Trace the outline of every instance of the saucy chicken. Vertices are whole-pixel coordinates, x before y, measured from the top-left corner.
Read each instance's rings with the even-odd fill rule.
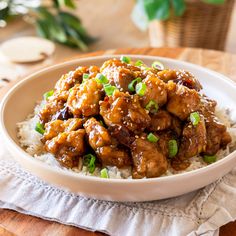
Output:
[[[44,145],[45,151],[53,154],[62,166],[69,168],[77,167],[82,159],[84,165],[90,166],[90,173],[94,172],[94,166],[101,168],[113,166],[120,168],[132,168],[132,175],[134,179],[158,177],[166,173],[167,169],[171,167],[176,170],[185,170],[190,164],[190,158],[195,156],[204,159],[205,155],[214,157],[220,149],[225,149],[232,140],[225,125],[221,123],[215,114],[216,102],[205,95],[201,92],[202,87],[197,78],[189,72],[182,70],[163,69],[155,66],[149,67],[140,61],[132,62],[128,56],[120,59],[112,59],[105,61],[101,67],[95,66],[79,66],[76,70],[62,76],[55,85],[54,89],[44,94],[44,105],[38,113],[39,121],[35,129],[42,134],[41,140]]]

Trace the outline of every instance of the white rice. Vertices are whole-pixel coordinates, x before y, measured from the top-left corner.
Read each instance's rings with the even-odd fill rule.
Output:
[[[76,167],[69,169],[62,167],[51,153],[45,153],[42,142],[40,141],[41,135],[35,131],[35,125],[39,120],[37,114],[39,110],[44,104],[42,103],[36,106],[34,113],[28,116],[26,120],[17,124],[18,132],[18,137],[20,144],[25,150],[28,153],[35,158],[41,161],[46,163],[54,168],[58,168],[63,169],[67,171],[72,171],[78,173],[79,175],[96,176],[100,176],[100,168],[96,168],[93,174],[90,174],[85,166],[82,165],[82,160],[80,160],[78,167]],[[230,118],[230,114],[229,110],[225,109],[217,109],[216,114],[219,119],[227,126],[227,129],[230,134],[232,138],[232,141],[225,150],[220,150],[216,155],[218,160],[223,158],[236,149],[236,124],[232,122]],[[175,171],[170,165],[167,171],[163,176],[167,176],[198,169],[207,165],[203,160],[201,156],[195,156],[189,159],[191,163],[189,167],[183,171]],[[132,178],[131,172],[131,168],[127,168],[119,169],[116,167],[107,167],[109,176],[109,178],[118,179],[123,179]]]

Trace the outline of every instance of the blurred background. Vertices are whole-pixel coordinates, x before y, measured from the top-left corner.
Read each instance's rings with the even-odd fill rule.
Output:
[[[16,38],[27,36],[34,36],[46,38],[55,43],[56,49],[55,48],[54,58],[70,58],[84,52],[99,50],[118,48],[139,47],[146,47],[150,46],[155,47],[167,46],[172,47],[196,47],[227,51],[231,53],[236,53],[236,7],[235,0],[120,0],[27,0],[0,0],[0,47],[10,40]],[[4,73],[6,73],[6,68],[9,67],[9,71],[14,74],[11,69],[20,69],[12,66],[5,55],[0,54],[0,69],[4,68]]]

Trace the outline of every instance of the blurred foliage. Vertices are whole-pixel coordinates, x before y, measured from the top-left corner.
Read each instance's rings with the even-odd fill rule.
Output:
[[[142,30],[146,29],[149,22],[155,19],[160,20],[168,20],[172,11],[174,15],[179,16],[183,15],[186,9],[186,5],[185,0],[136,0],[136,3],[133,10],[132,15],[131,14],[132,19],[136,25],[138,27]],[[200,0],[203,2],[207,4],[222,4],[226,1],[224,0]]]
[[[76,5],[74,0],[54,0],[50,1],[51,4],[47,6],[43,6],[40,0],[0,0],[0,27],[5,27],[8,21],[17,16],[27,16],[36,28],[37,34],[40,36],[48,39],[71,47],[75,47],[81,49],[79,50],[86,51],[88,48],[88,44],[93,42],[95,39],[90,36],[82,25],[81,20],[75,15],[70,12],[76,9]]]

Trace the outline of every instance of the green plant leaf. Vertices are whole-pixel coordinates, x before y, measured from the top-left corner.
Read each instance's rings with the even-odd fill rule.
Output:
[[[65,6],[72,9],[76,9],[76,5],[74,1],[72,0],[57,0],[59,4],[59,6]]]
[[[91,43],[95,41],[96,39],[88,35],[88,34],[84,28],[81,24],[81,22],[79,18],[67,12],[61,11],[60,11],[58,16],[59,16],[61,21],[63,24],[64,25],[68,25],[68,26],[76,31],[85,43]]]
[[[67,25],[63,26],[65,27],[66,31],[68,34],[67,41],[67,45],[69,45],[73,47],[77,47],[81,49],[83,51],[87,51],[88,49],[87,45],[83,42],[78,33],[72,28],[71,28]]]
[[[3,8],[0,10],[0,20],[6,20],[8,17],[10,13],[9,12],[9,6],[7,6]]]
[[[36,27],[36,31],[39,36],[42,37],[50,39],[50,34],[47,23],[46,21],[39,19],[37,19],[35,23]]]
[[[42,7],[38,7],[37,10],[40,16],[41,22],[44,21],[47,25],[49,34],[49,38],[58,42],[62,43],[66,42],[67,38],[66,34],[63,28],[58,21],[56,17],[51,14],[46,8]]]
[[[224,0],[203,0],[201,1],[209,4],[222,4],[226,1]]]
[[[147,15],[149,21],[156,19],[161,20],[165,20],[169,18],[170,12],[170,2],[167,0],[143,0],[144,8]]]
[[[176,16],[180,16],[184,13],[186,9],[186,5],[184,0],[172,0],[172,4],[174,9],[174,12]]]

